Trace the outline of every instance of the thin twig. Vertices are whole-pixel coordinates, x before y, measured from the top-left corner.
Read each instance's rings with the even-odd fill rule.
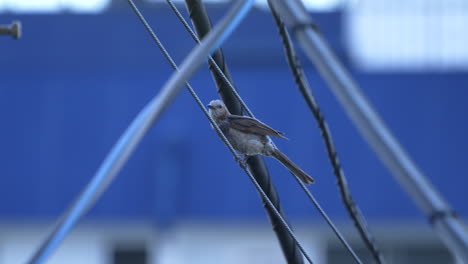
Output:
[[[377,263],[384,263],[383,256],[378,248],[374,239],[366,224],[365,219],[353,199],[345,176],[340,164],[339,158],[334,146],[331,134],[327,124],[313,95],[307,80],[305,76],[299,59],[296,54],[295,50],[287,30],[283,22],[269,1],[270,9],[276,23],[279,33],[281,37],[287,60],[294,77],[294,79],[318,124],[322,137],[324,141],[329,160],[333,169],[337,181],[337,185],[343,202],[349,214],[361,237]]]

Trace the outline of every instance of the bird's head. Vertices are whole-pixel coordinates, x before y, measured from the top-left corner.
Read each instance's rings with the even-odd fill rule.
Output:
[[[224,104],[221,100],[212,100],[208,105],[210,115],[216,120],[220,120],[225,119],[228,115],[228,111]]]

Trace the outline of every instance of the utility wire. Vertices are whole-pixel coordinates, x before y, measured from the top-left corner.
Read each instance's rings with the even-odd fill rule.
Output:
[[[242,108],[246,109],[253,115],[242,100],[233,86],[233,82],[221,48],[219,48],[213,55],[213,59],[215,63],[209,62],[209,68],[216,84],[218,93],[231,113],[239,115],[243,115]],[[279,220],[271,209],[267,206],[265,201],[261,199],[273,230],[277,238],[287,262],[291,264],[303,264],[304,260],[300,251],[291,237],[281,224]],[[247,158],[247,163],[252,173],[264,191],[286,221],[286,217],[282,212],[280,200],[263,157],[258,155]],[[204,4],[201,0],[185,0],[187,9],[195,29],[199,38],[204,38],[211,30],[211,22]],[[218,71],[216,71],[215,65],[218,66]]]
[[[173,73],[157,95],[153,97],[150,101],[138,114],[124,132],[110,151],[91,180],[76,200],[60,218],[52,231],[42,243],[28,262],[32,264],[39,264],[45,262],[81,218],[95,203],[109,186],[118,174],[151,126],[161,115],[164,111],[175,98],[182,88],[185,81],[195,73],[195,72],[205,60],[208,55],[222,43],[248,12],[253,4],[253,0],[238,0],[233,6],[227,14],[202,42],[202,43],[194,48],[184,60],[179,71]]]
[[[343,202],[361,237],[377,263],[385,263],[384,259],[371,233],[368,228],[364,217],[353,199],[348,185],[347,180],[341,167],[337,152],[336,152],[330,131],[326,122],[322,114],[310,87],[292,42],[286,27],[271,3],[271,1],[268,1],[270,9],[277,26],[281,38],[288,64],[291,70],[297,85],[315,118],[322,135],[328,156],[330,162],[337,181],[337,185]]]
[[[310,257],[300,243],[295,235],[278,210],[273,204],[269,198],[259,184],[249,169],[240,162],[239,163],[244,170],[267,205],[275,214],[289,234],[293,239],[302,252],[309,263],[313,263]],[[214,128],[218,135],[231,152],[236,160],[240,161],[241,158],[236,152],[217,124],[212,118],[207,111],[204,105],[196,93],[188,82],[186,82],[186,86],[192,96],[195,100],[198,105],[205,115],[209,120],[211,124]],[[133,10],[155,42],[161,51],[174,69],[177,71],[179,70],[176,64],[157,36],[149,25],[146,20],[132,0],[128,0]]]
[[[249,108],[241,97],[232,83],[228,78],[221,68],[218,65],[212,56],[209,56],[209,60],[211,64],[215,69],[216,71],[223,80],[225,84],[227,84],[230,89],[242,106],[246,111],[249,116],[255,118],[252,111]],[[196,34],[192,29],[173,2],[170,0],[166,0],[166,1],[185,28],[196,42],[196,43],[200,43],[200,40]]]
[[[300,183],[301,187],[322,216],[338,238],[353,257],[357,263],[362,263],[357,255],[347,242],[322,208],[304,184],[294,176],[299,183]],[[237,98],[241,103],[244,108],[248,111],[250,116],[254,117],[253,113],[249,109],[241,98],[240,96],[231,82],[217,64],[211,56],[210,61],[216,70],[218,74],[222,77],[229,88],[233,91]],[[194,40],[199,44],[199,39],[184,18],[175,5],[171,0],[166,0],[166,1]],[[337,155],[335,160],[338,161]],[[320,120],[324,121],[323,118]]]
[[[362,262],[360,259],[339,231],[325,212],[318,202],[307,188],[306,186],[299,178],[295,177],[296,180],[317,209],[322,216],[335,234],[346,249],[357,263],[362,264]]]
[[[329,85],[331,89],[363,137],[374,150],[378,156],[424,213],[449,250],[462,261],[468,263],[468,233],[464,224],[447,202],[435,188],[424,174],[407,153],[385,124],[349,73],[342,65],[324,39],[311,27],[312,21],[309,14],[301,1],[297,0],[272,0],[276,10],[280,13],[286,24],[291,27],[294,34],[309,58]]]

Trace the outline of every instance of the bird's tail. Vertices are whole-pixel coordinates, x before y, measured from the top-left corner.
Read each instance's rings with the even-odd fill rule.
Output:
[[[279,150],[275,149],[276,150],[272,151],[271,156],[275,158],[279,161],[295,175],[297,176],[306,184],[314,183],[315,181],[314,179],[301,169],[294,163],[284,154]]]

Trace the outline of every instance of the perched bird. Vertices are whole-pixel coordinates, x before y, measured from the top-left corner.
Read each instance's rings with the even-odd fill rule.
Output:
[[[298,177],[306,184],[314,183],[314,179],[296,165],[269,140],[268,136],[274,136],[286,139],[283,135],[283,133],[272,128],[256,119],[244,116],[232,115],[221,100],[213,100],[208,105],[210,115],[213,118],[234,148],[236,150],[246,156],[246,157],[259,154],[272,157],[276,159],[284,165],[289,170]]]

